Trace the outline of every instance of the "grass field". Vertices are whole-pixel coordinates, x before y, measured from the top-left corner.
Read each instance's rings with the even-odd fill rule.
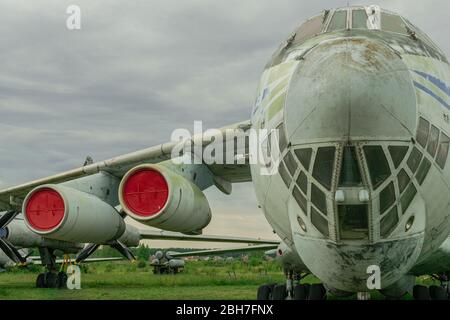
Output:
[[[0,273],[0,299],[140,299],[172,299],[176,300],[187,299],[220,299],[224,300],[233,299],[255,299],[258,286],[264,283],[283,282],[284,278],[280,268],[275,262],[263,262],[257,266],[245,265],[238,261],[230,263],[222,262],[188,262],[184,272],[176,275],[154,275],[150,266],[145,263],[130,263],[125,261],[121,262],[104,262],[82,266],[81,290],[55,289],[35,289],[35,281],[37,274],[43,270],[37,267],[27,270],[15,268],[6,272]],[[319,281],[313,277],[309,275],[306,281],[310,283]],[[382,294],[374,293],[372,299],[383,299]],[[427,278],[420,281],[430,284],[432,280]]]

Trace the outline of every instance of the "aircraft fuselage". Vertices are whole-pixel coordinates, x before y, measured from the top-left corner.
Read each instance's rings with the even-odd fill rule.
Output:
[[[256,129],[278,129],[278,144],[281,154],[277,174],[261,175],[262,164],[251,165],[252,177],[258,200],[271,226],[287,245],[296,251],[307,268],[329,286],[346,291],[367,291],[368,267],[374,265],[380,267],[382,288],[389,287],[408,274],[419,274],[427,270],[413,268],[429,261],[450,235],[450,172],[447,160],[450,131],[450,67],[442,51],[408,21],[396,15],[361,7],[334,10],[308,20],[309,28],[317,27],[320,32],[302,39],[302,27],[280,47],[266,67],[262,75],[252,116],[252,126]],[[381,23],[362,24],[355,17],[363,12],[374,15]],[[270,159],[271,142],[269,137],[263,143],[270,160],[265,166],[273,165],[275,159]],[[345,28],[335,30],[338,13],[345,17]],[[395,21],[401,22],[405,32],[395,32]]]

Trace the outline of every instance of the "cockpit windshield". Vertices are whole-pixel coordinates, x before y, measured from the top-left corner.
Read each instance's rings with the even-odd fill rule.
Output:
[[[366,11],[363,9],[352,10],[352,28],[355,29],[368,29],[368,17]]]

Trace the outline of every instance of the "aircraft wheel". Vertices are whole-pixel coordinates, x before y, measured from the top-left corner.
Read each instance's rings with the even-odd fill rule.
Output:
[[[295,300],[306,300],[308,299],[309,291],[309,284],[299,284],[294,287],[293,298]]]
[[[61,289],[63,289],[67,288],[67,281],[68,277],[66,273],[61,271],[57,275],[57,287]]]
[[[272,291],[272,300],[285,300],[287,296],[287,292],[285,283],[280,285],[275,285]]]
[[[258,288],[257,295],[257,300],[270,300],[272,290],[269,285],[262,285]]]
[[[419,285],[415,285],[413,289],[413,296],[415,300],[430,300],[430,293],[429,289],[425,286]]]
[[[433,285],[429,287],[429,294],[432,300],[447,300],[448,298],[447,294],[446,289],[440,286]]]
[[[40,273],[37,277],[36,282],[36,287],[39,288],[43,288],[47,287],[45,285],[45,277],[44,273]]]
[[[309,300],[326,300],[326,291],[324,286],[322,285],[324,284],[312,284],[309,289]]]
[[[58,277],[55,273],[51,272],[47,272],[45,273],[45,277],[46,287],[49,288],[57,288],[58,286]]]

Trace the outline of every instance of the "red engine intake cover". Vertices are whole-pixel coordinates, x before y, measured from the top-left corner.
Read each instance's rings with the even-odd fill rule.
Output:
[[[35,229],[43,231],[49,231],[58,226],[64,217],[65,208],[64,201],[60,194],[55,190],[48,188],[44,188],[33,193],[26,203],[25,213],[28,223]]]
[[[138,216],[149,217],[159,213],[166,203],[168,198],[169,190],[167,182],[163,175],[158,171],[151,169],[141,169],[134,172],[128,177],[123,186],[122,194],[125,204],[130,211]]]

